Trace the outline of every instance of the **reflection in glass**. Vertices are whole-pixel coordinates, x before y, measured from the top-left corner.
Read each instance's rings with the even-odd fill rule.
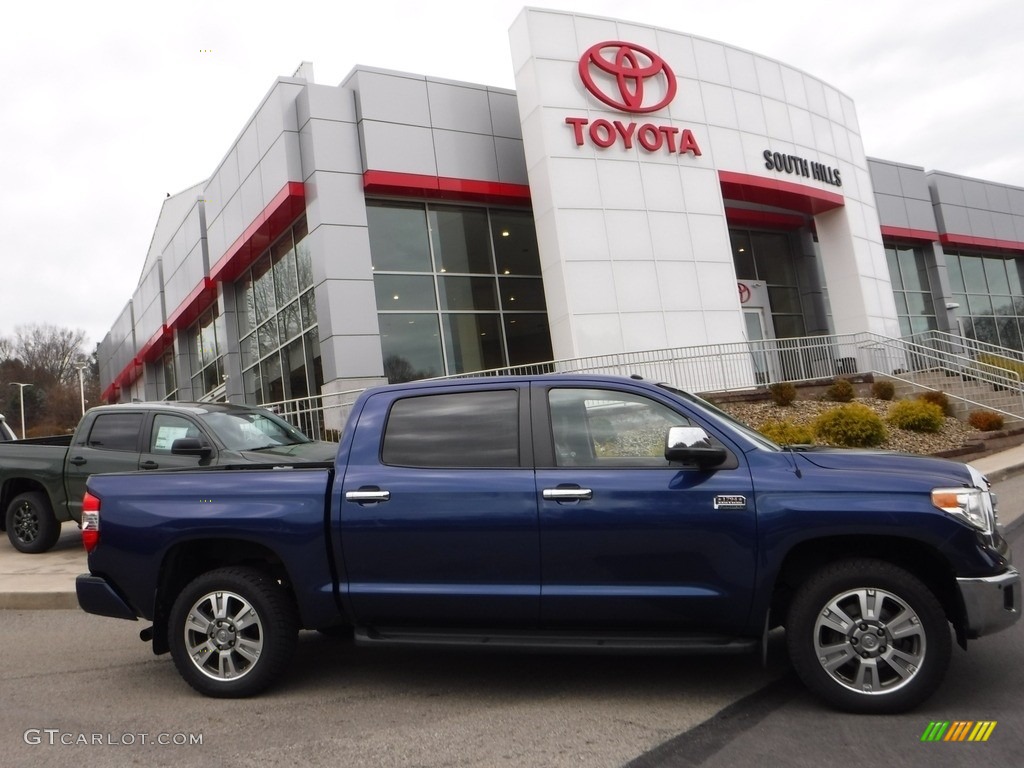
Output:
[[[385,202],[377,202],[367,206],[367,214],[372,264],[375,271],[426,272],[431,271],[430,247],[425,210],[423,205]]]
[[[383,313],[378,316],[385,373],[390,383],[435,377],[443,374],[444,366],[437,315],[424,313],[392,314]]]
[[[504,365],[504,359],[499,322],[499,316],[495,314],[442,314],[449,373],[461,373],[499,368]]]
[[[428,216],[436,270],[440,273],[465,273],[494,274],[486,210],[477,208],[437,206],[429,209]]]

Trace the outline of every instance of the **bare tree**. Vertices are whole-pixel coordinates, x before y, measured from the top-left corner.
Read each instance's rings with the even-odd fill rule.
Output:
[[[62,328],[47,324],[29,324],[16,327],[11,356],[20,360],[27,368],[32,369],[55,383],[69,384],[77,381],[77,371],[73,363],[83,355],[83,347],[85,340],[85,331]]]

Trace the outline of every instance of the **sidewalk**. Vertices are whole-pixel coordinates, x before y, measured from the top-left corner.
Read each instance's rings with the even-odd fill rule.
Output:
[[[4,534],[0,540],[0,609],[78,609],[75,587],[75,578],[88,570],[79,530],[73,523],[65,523],[60,539],[53,549],[41,555],[27,555],[14,550]],[[1010,449],[969,462],[995,483],[1024,471],[1024,444]],[[1011,515],[1004,511],[1000,516],[1000,525],[1006,529],[1022,517],[1020,513]]]

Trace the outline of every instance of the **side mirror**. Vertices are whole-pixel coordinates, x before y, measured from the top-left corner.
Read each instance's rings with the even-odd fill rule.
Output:
[[[710,468],[723,463],[727,457],[727,453],[724,447],[713,444],[711,438],[703,428],[699,427],[676,426],[670,428],[666,439],[665,458],[670,461],[692,462],[703,468]]]
[[[176,455],[197,456],[201,458],[208,458],[212,453],[212,447],[208,445],[204,445],[198,438],[180,438],[173,441],[171,448],[171,454]]]

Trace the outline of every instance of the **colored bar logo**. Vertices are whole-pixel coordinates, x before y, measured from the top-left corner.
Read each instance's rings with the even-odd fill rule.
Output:
[[[969,741],[974,742],[983,742],[988,741],[998,721],[934,721],[929,723],[921,737],[921,742],[936,742],[940,741],[955,742]]]

